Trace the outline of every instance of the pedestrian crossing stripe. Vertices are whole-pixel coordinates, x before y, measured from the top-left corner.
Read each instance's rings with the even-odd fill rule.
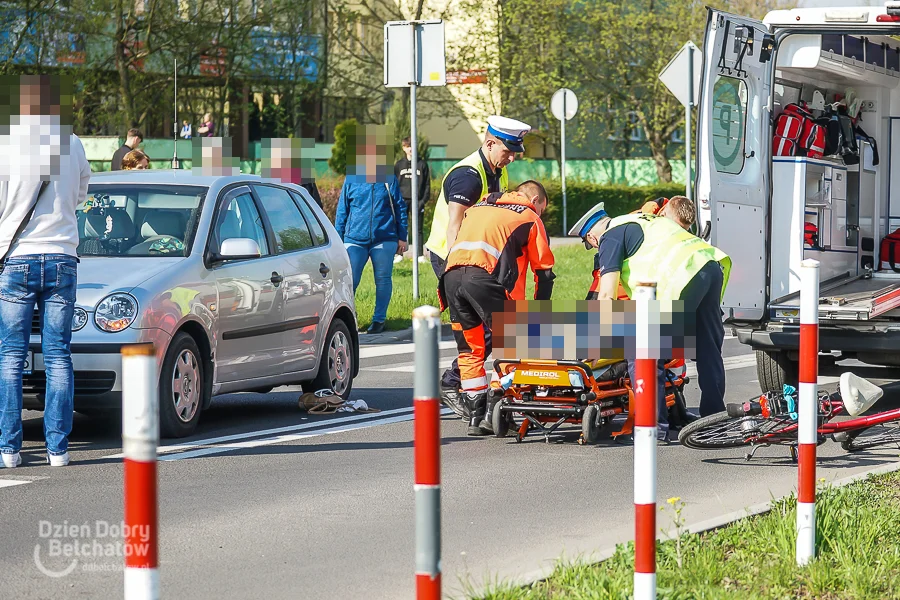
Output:
[[[0,479],[0,488],[11,487],[24,484],[30,483],[32,481],[24,480]]]

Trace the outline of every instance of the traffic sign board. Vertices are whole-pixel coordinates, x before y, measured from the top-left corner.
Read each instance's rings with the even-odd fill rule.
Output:
[[[683,105],[687,107],[690,103],[696,103],[700,93],[700,75],[702,71],[702,52],[689,40],[670,61],[658,76],[661,81],[679,101]],[[693,57],[693,97],[689,98],[690,88],[688,82],[690,77],[689,62],[689,56]]]
[[[578,104],[577,98],[575,94],[572,90],[565,88],[561,88],[554,93],[551,100],[551,111],[554,117],[561,121],[563,120],[563,112],[565,109],[565,120],[569,120],[573,118],[577,112]]]

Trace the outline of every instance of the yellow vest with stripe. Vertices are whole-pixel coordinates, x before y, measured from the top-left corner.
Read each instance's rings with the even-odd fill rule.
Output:
[[[471,199],[473,203],[478,201],[489,193],[487,175],[480,152],[477,151],[461,160],[450,169],[441,181],[441,191],[436,203],[429,237],[423,246],[446,261],[448,255],[447,240],[447,230],[449,223],[449,206],[444,191],[444,184],[448,176],[456,169],[466,167],[472,167],[480,174],[482,189],[478,198]],[[500,192],[506,192],[508,188],[508,177],[507,168],[502,168],[500,179]]]
[[[644,214],[628,214],[613,219],[607,231],[614,227],[628,223],[636,223],[641,227],[644,239],[636,253],[624,260],[620,276],[622,285],[629,297],[633,298],[636,286],[640,283],[657,282],[656,297],[661,300],[677,300],[694,276],[710,261],[718,262],[723,270],[722,298],[729,278],[731,267],[731,259],[725,253],[684,229],[667,217]]]

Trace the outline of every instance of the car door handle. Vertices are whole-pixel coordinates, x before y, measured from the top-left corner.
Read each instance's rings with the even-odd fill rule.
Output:
[[[330,272],[330,268],[326,265],[324,263],[320,263],[320,266],[319,271],[323,277],[326,277],[329,272]]]
[[[276,287],[282,283],[284,279],[285,278],[278,273],[273,271],[270,280]]]

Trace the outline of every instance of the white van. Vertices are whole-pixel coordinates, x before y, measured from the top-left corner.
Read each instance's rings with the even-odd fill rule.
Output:
[[[762,391],[780,389],[784,382],[796,381],[799,338],[799,281],[801,260],[812,257],[820,262],[820,350],[833,361],[852,358],[876,365],[900,365],[900,244],[897,248],[897,273],[879,253],[883,238],[900,227],[900,170],[892,167],[900,162],[900,37],[900,6],[900,1],[884,7],[818,8],[772,11],[761,21],[711,10],[705,37],[698,128],[696,188],[700,234],[732,257],[733,268],[722,306],[726,321],[740,341],[756,350],[759,380]],[[836,157],[773,156],[775,121],[786,105],[806,102],[820,107],[852,92],[858,99],[860,124],[876,144],[880,160],[869,143],[859,139],[859,164]],[[817,234],[813,241],[803,236],[808,227]]]

